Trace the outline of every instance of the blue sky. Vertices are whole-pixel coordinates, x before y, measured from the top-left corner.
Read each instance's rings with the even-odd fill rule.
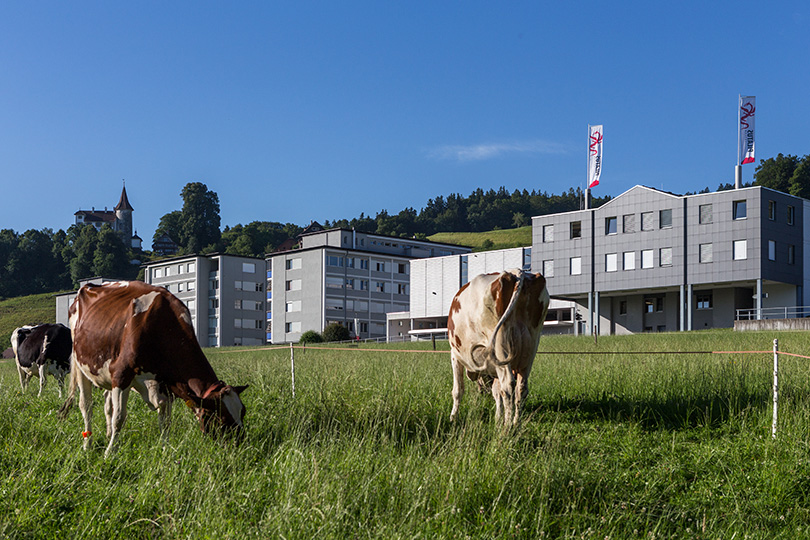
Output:
[[[810,68],[810,4],[803,2],[433,2],[55,2],[0,2],[0,181],[3,194],[0,227],[17,230],[70,227],[75,210],[116,205],[125,178],[136,228],[148,246],[161,215],[181,207],[180,191],[187,182],[201,181],[220,196],[222,226],[259,220],[300,224],[423,207],[429,198],[482,188],[535,189],[556,193],[585,184],[588,123],[605,125],[603,179],[594,194],[615,196],[638,184],[680,193],[734,181],[738,94],[757,96],[757,159],[810,152]],[[755,166],[747,164],[742,179],[751,181]]]

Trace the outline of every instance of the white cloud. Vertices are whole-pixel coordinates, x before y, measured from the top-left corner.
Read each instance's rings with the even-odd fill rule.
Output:
[[[461,162],[476,161],[498,158],[510,154],[563,154],[569,152],[565,145],[551,141],[535,140],[535,141],[492,143],[472,145],[447,145],[436,148],[429,152],[429,156],[435,159],[446,160],[452,160]]]

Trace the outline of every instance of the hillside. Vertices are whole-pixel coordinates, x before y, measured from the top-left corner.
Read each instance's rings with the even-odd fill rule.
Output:
[[[520,227],[522,228],[497,230],[476,233],[472,232],[446,233],[437,233],[427,237],[432,241],[450,243],[470,247],[475,251],[493,250],[517,247],[530,247],[532,244],[532,226]],[[485,245],[487,240],[491,241],[492,245]]]
[[[25,324],[40,323],[52,323],[55,319],[56,293],[45,293],[36,295],[24,296],[0,300],[0,353],[10,346],[10,336],[14,329]]]

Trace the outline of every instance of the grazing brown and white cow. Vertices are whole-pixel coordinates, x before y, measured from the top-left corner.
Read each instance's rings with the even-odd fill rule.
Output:
[[[63,418],[70,409],[77,384],[80,391],[80,407],[84,421],[84,449],[88,448],[90,442],[92,406],[91,391],[93,385],[105,389],[105,409],[109,442],[105,454],[109,455],[113,451],[126,418],[126,408],[129,391],[134,388],[151,408],[159,411],[159,424],[163,433],[168,427],[174,396],[182,398],[198,417],[202,430],[206,432],[212,427],[241,430],[245,408],[239,395],[246,387],[233,387],[219,380],[200,348],[186,306],[165,289],[136,281],[82,286],[69,310],[69,323],[74,336],[69,397],[61,409]]]
[[[38,397],[46,386],[46,376],[51,373],[57,381],[59,396],[62,397],[62,390],[65,378],[70,368],[70,359],[72,342],[70,330],[62,324],[43,324],[34,326],[25,326],[15,329],[10,337],[22,389],[25,393],[29,380],[36,375],[40,380]]]
[[[456,418],[464,388],[464,372],[472,380],[492,379],[492,396],[496,403],[496,421],[503,419],[504,425],[517,424],[528,392],[528,380],[536,353],[543,324],[550,301],[545,278],[539,273],[533,274],[514,269],[508,271],[477,276],[459,290],[452,301],[448,318],[448,330],[451,349],[451,362],[454,376],[452,393],[453,401],[451,420]]]

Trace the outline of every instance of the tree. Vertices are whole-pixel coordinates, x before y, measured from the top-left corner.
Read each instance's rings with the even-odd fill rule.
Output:
[[[118,234],[105,224],[97,234],[97,239],[93,257],[93,271],[94,275],[108,277],[127,278],[129,273],[130,267],[127,251]]]
[[[164,234],[168,235],[174,242],[179,242],[181,235],[181,225],[182,213],[179,209],[166,214],[161,217],[157,228],[153,236],[153,242],[155,242]]]
[[[178,240],[184,253],[200,253],[205,247],[215,245],[219,242],[221,237],[220,226],[221,219],[219,213],[220,209],[218,195],[207,188],[205,184],[199,182],[187,183],[181,193],[184,202],[180,222],[180,236]]]
[[[326,326],[322,334],[323,340],[328,342],[341,341],[346,341],[352,339],[349,330],[340,323],[334,322]]]
[[[792,177],[801,160],[797,156],[791,155],[786,156],[780,153],[776,158],[770,158],[766,160],[761,160],[755,171],[754,177],[756,185],[770,188],[785,193],[790,191]]]
[[[299,344],[314,343],[320,343],[324,341],[323,337],[317,332],[313,330],[309,330],[304,332],[299,339]]]
[[[68,234],[74,236],[72,243],[73,258],[70,263],[70,275],[73,282],[74,286],[78,286],[79,280],[90,277],[94,277],[94,259],[98,238],[97,230],[91,225],[73,225],[69,230]]]

